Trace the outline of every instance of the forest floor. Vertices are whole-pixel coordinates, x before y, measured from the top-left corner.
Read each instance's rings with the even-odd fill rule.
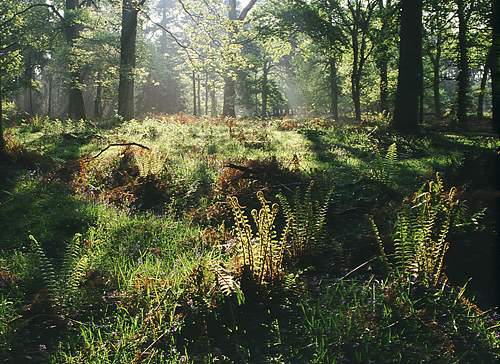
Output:
[[[333,124],[324,119],[298,120],[248,120],[226,121],[178,116],[157,116],[126,122],[68,122],[35,118],[10,125],[6,131],[9,159],[0,163],[0,363],[77,363],[393,363],[406,362],[449,363],[495,363],[500,357],[500,322],[497,315],[499,277],[497,237],[499,140],[487,133],[438,131],[430,126],[417,135],[397,135],[382,124]],[[434,270],[432,284],[418,271],[402,268],[403,255],[394,239],[407,231],[439,243],[443,234],[450,247],[444,258],[444,271]],[[453,221],[447,229],[443,220],[401,222],[397,215],[409,206],[408,215],[422,207],[414,202],[424,195],[437,197],[435,215],[452,216],[445,202],[454,200]],[[443,179],[445,186],[432,196],[433,188]],[[434,207],[429,199],[423,205]]]

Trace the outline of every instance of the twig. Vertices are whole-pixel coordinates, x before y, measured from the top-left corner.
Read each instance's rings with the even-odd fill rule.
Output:
[[[341,281],[353,273],[362,268],[371,262],[381,257],[377,255],[353,269],[343,276],[336,281],[339,282]]]
[[[110,144],[99,152],[98,154],[90,158],[91,159],[95,159],[97,158],[110,148],[112,147],[123,146],[137,146],[147,150],[150,150],[150,148],[141,144],[133,142],[129,142],[131,143],[114,143]]]

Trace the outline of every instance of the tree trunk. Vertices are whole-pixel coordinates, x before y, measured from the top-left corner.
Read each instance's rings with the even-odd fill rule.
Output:
[[[96,90],[96,94],[94,102],[94,115],[96,119],[98,119],[102,118],[102,86],[100,80],[100,74],[98,74],[98,78]]]
[[[198,110],[197,114],[198,116],[202,116],[201,107],[201,81],[199,75],[197,77],[197,100]]]
[[[378,68],[379,72],[380,84],[380,97],[379,112],[385,113],[389,111],[388,98],[388,57],[389,50],[386,41],[388,37],[388,30],[389,24],[388,13],[387,8],[391,7],[389,1],[385,7],[383,2],[385,1],[379,0],[378,6],[382,14],[381,22],[382,22],[380,31],[383,37],[381,41],[379,41],[378,47],[378,51],[376,57],[378,58],[377,63]]]
[[[217,101],[216,92],[214,86],[212,86],[212,88],[210,90],[210,96],[211,112],[211,116],[213,117],[217,117]]]
[[[268,74],[269,70],[268,63],[267,61],[264,63],[263,70],[262,86],[261,93],[262,102],[261,109],[261,118],[264,119],[267,117],[267,112],[268,90]]]
[[[53,78],[52,74],[49,74],[48,77],[48,97],[47,114],[50,119],[52,116],[52,108],[53,100],[52,96],[53,90]]]
[[[488,53],[486,61],[483,70],[480,85],[480,91],[478,97],[477,115],[478,119],[483,119],[484,117],[484,99],[486,86],[489,72],[492,64],[493,50],[491,47]]]
[[[387,60],[383,59],[384,60],[380,60],[379,68],[380,86],[380,112],[386,112],[389,110],[388,99],[388,64]]]
[[[418,124],[422,125],[423,124],[424,116],[424,98],[425,94],[424,83],[423,71],[424,73],[423,65],[422,48],[416,51],[419,51],[419,55],[417,59],[419,64],[418,63],[418,68],[419,76],[418,74],[419,90],[418,88],[419,94],[419,107],[418,120]]]
[[[492,79],[492,96],[493,126],[497,133],[500,134],[500,0],[493,0],[492,22],[493,35],[492,44],[492,65],[491,69]]]
[[[338,107],[338,97],[337,74],[337,67],[335,58],[330,57],[329,61],[330,75],[330,113],[332,117],[337,122],[339,118]]]
[[[433,62],[433,90],[434,108],[434,112],[435,116],[438,120],[442,118],[442,107],[440,89],[440,57],[436,56],[436,58]]]
[[[134,71],[136,63],[136,46],[137,24],[138,10],[137,6],[133,0],[123,0],[122,7],[122,26],[120,40],[120,71],[118,105],[118,114],[126,120],[133,119],[135,114],[134,81]]]
[[[235,106],[235,99],[236,95],[235,86],[235,80],[228,76],[225,79],[224,86],[223,109],[222,116],[225,117],[232,117],[232,118],[236,117]]]
[[[351,79],[351,94],[354,106],[355,116],[356,121],[361,122],[361,116],[360,93],[360,81],[359,58],[359,46],[357,36],[357,29],[356,27],[352,34],[353,58],[352,70]]]
[[[353,74],[351,78],[351,87],[352,97],[354,105],[355,117],[356,121],[361,122],[361,111],[360,90],[360,82],[359,75]]]
[[[3,128],[3,100],[2,79],[3,71],[0,67],[0,159],[6,153],[5,146],[5,142]]]
[[[410,131],[418,129],[419,113],[419,92],[421,83],[420,79],[421,77],[419,57],[421,59],[422,31],[422,4],[420,0],[402,0],[400,35],[399,69],[395,109],[393,121],[393,126],[396,130],[403,131]]]
[[[208,105],[209,95],[208,78],[208,72],[205,72],[205,81],[204,85],[205,93],[205,98],[204,102],[205,110],[205,115],[209,116],[208,115]]]
[[[75,63],[70,59],[69,65],[70,71],[70,84],[68,94],[68,118],[75,120],[86,119],[83,94],[81,86],[83,82],[82,76],[80,70],[76,65],[70,63]],[[74,21],[75,13],[79,6],[78,0],[66,0],[65,7],[65,25],[64,27],[66,40],[71,50],[72,56],[74,56],[75,44],[80,35],[79,25]]]
[[[459,124],[465,124],[467,120],[469,81],[469,72],[467,42],[467,27],[465,11],[465,4],[464,0],[457,0],[458,9],[459,31],[458,38],[459,36],[459,63],[458,86],[458,100],[457,115]]]
[[[235,88],[235,80],[231,76],[227,75],[224,79],[223,109],[222,114],[223,117],[236,117],[235,106],[236,91]],[[236,20],[238,17],[236,9],[236,0],[228,0],[229,9],[228,16],[229,20]],[[231,36],[235,36],[232,33]]]
[[[196,80],[196,76],[195,71],[192,71],[192,83],[193,101],[193,115],[196,116],[197,116],[198,107],[197,106],[197,97]]]

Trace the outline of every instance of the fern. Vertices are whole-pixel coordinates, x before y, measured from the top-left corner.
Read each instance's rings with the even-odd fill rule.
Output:
[[[288,221],[279,238],[275,226],[275,221],[279,208],[277,204],[272,204],[266,200],[262,191],[258,191],[257,196],[261,204],[261,208],[251,212],[255,228],[255,232],[250,225],[249,220],[236,197],[229,197],[228,202],[233,212],[235,222],[234,229],[239,248],[239,254],[243,263],[241,268],[250,270],[254,279],[257,283],[261,284],[278,280],[282,278],[284,273],[283,268],[283,261],[284,251],[287,245],[290,226],[290,221]]]
[[[292,197],[288,199],[281,193],[277,196],[283,209],[287,222],[289,222],[290,236],[290,245],[288,251],[292,259],[299,259],[305,255],[314,255],[323,253],[327,247],[326,242],[326,226],[328,209],[330,205],[332,196],[332,191],[328,192],[323,200],[314,200],[312,197],[314,182],[312,181],[304,193],[297,189]]]
[[[448,234],[452,225],[458,203],[456,188],[452,188],[448,191],[445,190],[443,181],[440,175],[436,174],[435,180],[427,183],[425,189],[414,194],[410,202],[405,205],[397,218],[393,232],[394,258],[394,266],[399,274],[421,278],[427,284],[435,286],[447,280],[444,270],[444,258],[449,246],[447,239]],[[372,227],[385,260],[388,260],[382,245],[379,232],[374,222],[372,222]]]
[[[29,239],[31,240],[33,248],[39,267],[42,280],[46,287],[48,291],[48,295],[49,301],[53,304],[57,303],[57,291],[58,283],[56,277],[54,266],[50,260],[46,255],[44,250],[40,243],[31,235],[29,235]]]
[[[392,163],[397,162],[398,156],[397,144],[396,143],[392,143],[388,148],[388,150],[385,158],[387,161]]]
[[[69,242],[62,260],[62,265],[57,274],[54,265],[47,256],[40,243],[31,234],[29,238],[32,242],[34,252],[38,261],[42,279],[47,289],[50,303],[54,306],[63,306],[68,304],[74,297],[79,287],[81,282],[87,273],[90,265],[90,254],[84,247],[81,241],[81,234],[76,234],[73,239]]]

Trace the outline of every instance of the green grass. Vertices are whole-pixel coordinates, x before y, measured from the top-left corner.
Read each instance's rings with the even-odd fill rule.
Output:
[[[389,231],[403,199],[440,171],[446,178],[468,184],[474,176],[460,174],[471,155],[480,155],[500,146],[494,139],[428,132],[417,136],[399,136],[382,129],[346,125],[327,128],[320,122],[301,121],[290,129],[281,121],[238,120],[231,128],[221,121],[183,117],[163,117],[119,123],[66,122],[38,119],[17,124],[6,129],[14,162],[2,166],[0,194],[0,348],[14,363],[30,356],[41,362],[64,363],[108,363],[267,362],[271,363],[390,362],[492,362],[499,349],[497,321],[476,314],[456,300],[458,292],[448,286],[442,291],[419,287],[417,283],[385,277],[377,260],[336,284],[336,279],[378,253],[367,215],[375,215],[383,234]],[[328,210],[325,242],[318,242],[322,252],[305,251],[306,263],[296,267],[291,260],[285,264],[286,273],[280,282],[258,288],[245,281],[231,234],[231,211],[225,203],[228,191],[240,191],[239,200],[248,205],[256,204],[255,191],[263,188],[267,198],[275,202],[278,191],[288,196],[296,189],[305,190],[311,178],[317,182],[310,198],[321,200],[323,191],[333,189],[332,202]],[[34,235],[54,267],[61,290],[66,283],[60,279],[63,262],[67,261],[66,246],[78,233],[89,262],[75,292],[68,293],[66,306],[50,305],[42,278],[45,267],[27,236]],[[262,181],[231,180],[226,163],[245,164],[247,159],[263,161],[264,170],[272,174]],[[247,294],[244,303],[221,288],[222,272],[228,272]],[[90,160],[110,143],[137,142],[151,149],[113,147],[98,157]],[[278,215],[276,231],[281,231],[284,216]],[[74,161],[83,158],[82,170]],[[278,165],[268,162],[276,157]]]

